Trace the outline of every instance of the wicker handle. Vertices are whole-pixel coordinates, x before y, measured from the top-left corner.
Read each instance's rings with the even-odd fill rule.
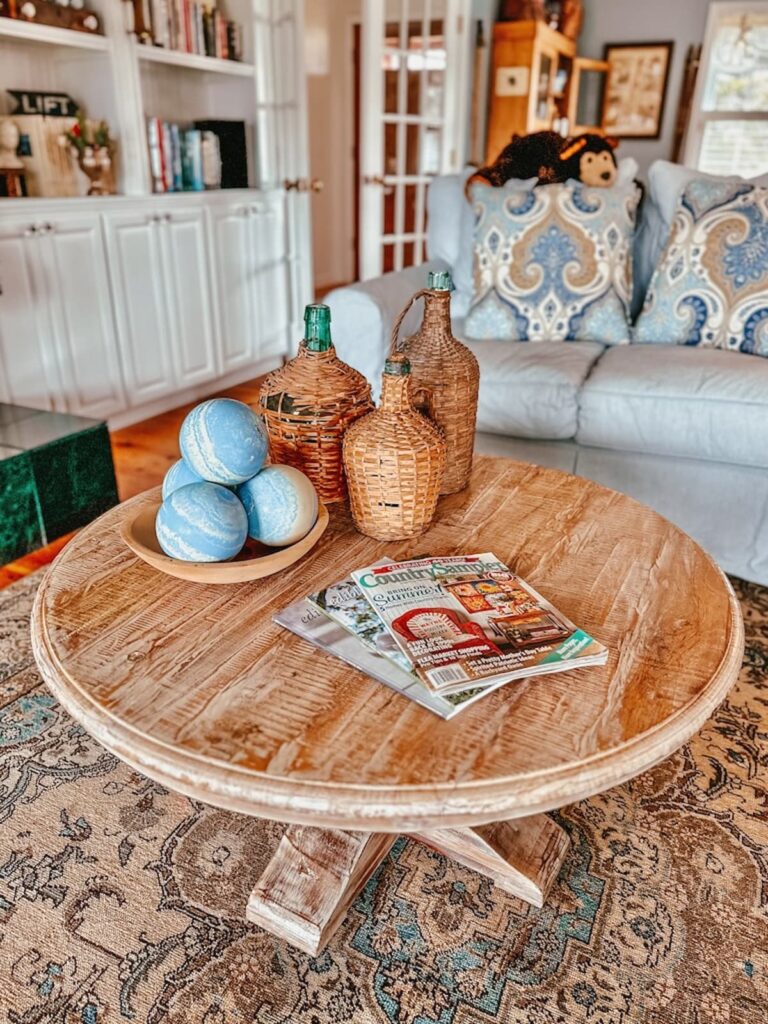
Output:
[[[391,336],[390,352],[390,356],[395,355],[399,349],[399,331],[406,316],[415,302],[420,298],[427,294],[428,289],[422,289],[411,296],[409,300],[398,316],[394,323]]]

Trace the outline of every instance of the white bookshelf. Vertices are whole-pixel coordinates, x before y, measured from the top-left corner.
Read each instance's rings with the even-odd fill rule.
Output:
[[[102,35],[93,34],[37,24],[9,18],[0,18],[0,39],[5,38],[19,39],[34,44],[74,47],[79,49],[104,51],[110,48],[110,40]]]
[[[107,120],[117,145],[117,189],[123,195],[144,196],[152,192],[146,132],[147,118],[157,117],[184,125],[199,120],[240,120],[245,123],[250,187],[257,188],[264,180],[253,160],[260,149],[255,140],[259,82],[258,70],[253,61],[256,0],[219,0],[225,15],[243,25],[243,62],[198,55],[140,43],[129,30],[129,4],[115,0],[90,0],[90,5],[102,17],[103,36],[0,17],[0,117],[11,112],[8,88],[68,93],[90,118]],[[88,184],[83,176],[83,194]]]
[[[0,401],[105,418],[115,427],[135,421],[272,369],[296,346],[304,303],[311,299],[311,255],[308,194],[295,190],[307,178],[301,41],[303,0],[219,0],[224,15],[243,26],[243,62],[221,60],[141,44],[127,29],[128,4],[117,0],[88,0],[103,20],[104,35],[94,35],[0,18],[0,117],[11,113],[8,89],[68,93],[89,118],[107,120],[117,148],[117,196],[86,197],[87,181],[82,177],[82,196],[0,199],[0,386]],[[198,120],[241,120],[246,126],[248,189],[152,194],[146,126],[150,116],[187,126]]]
[[[137,54],[139,60],[162,64],[205,73],[222,74],[253,79],[254,73],[254,66],[249,63],[231,60],[226,60],[141,44],[137,44]]]

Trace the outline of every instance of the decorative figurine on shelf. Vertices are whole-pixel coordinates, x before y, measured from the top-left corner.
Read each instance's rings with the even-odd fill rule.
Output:
[[[347,476],[351,511],[356,528],[363,534],[381,540],[400,540],[418,536],[429,527],[434,516],[446,465],[446,446],[439,427],[415,408],[411,394],[411,367],[405,354],[397,351],[397,333],[401,320],[393,332],[392,348],[384,369],[380,407],[351,426],[344,437],[344,464]]]
[[[420,330],[406,340],[403,349],[411,364],[414,394],[424,391],[427,397],[426,410],[443,432],[447,450],[447,465],[440,494],[449,494],[461,490],[467,485],[472,467],[479,386],[479,367],[476,357],[452,335],[450,305],[453,284],[450,271],[429,271],[427,288],[415,294],[403,312],[402,316],[419,297],[424,298],[424,314]]]
[[[20,143],[20,133],[17,123],[9,118],[0,119],[0,197],[22,197],[27,195],[27,189],[24,164],[17,154]]]
[[[73,156],[77,158],[79,168],[88,177],[90,184],[87,195],[113,194],[112,173],[114,142],[110,137],[108,125],[105,121],[95,122],[86,119],[81,109],[74,125],[60,137],[61,145],[70,147]]]
[[[269,437],[270,454],[273,461],[296,467],[309,477],[323,502],[328,503],[343,500],[346,495],[342,455],[342,442],[345,430],[356,420],[372,410],[371,388],[364,376],[337,358],[331,339],[330,310],[326,305],[314,304],[306,307],[304,316],[305,333],[296,357],[268,376],[262,385],[259,399]]]
[[[584,15],[583,0],[561,0],[558,22],[558,30],[565,36],[573,41],[577,41],[583,27]]]
[[[81,0],[72,0],[66,4],[54,2],[50,0],[16,0],[9,5],[9,17],[34,22],[38,24],[96,34],[102,34],[100,18],[95,12],[85,9]]]

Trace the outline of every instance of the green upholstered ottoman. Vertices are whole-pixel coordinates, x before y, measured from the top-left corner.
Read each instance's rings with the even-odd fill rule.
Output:
[[[62,535],[86,524],[118,501],[117,490],[108,431],[105,423],[86,418],[0,403],[0,565],[44,545]]]

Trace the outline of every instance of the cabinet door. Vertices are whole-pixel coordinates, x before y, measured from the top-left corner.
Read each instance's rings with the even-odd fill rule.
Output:
[[[37,245],[45,264],[52,318],[63,387],[63,400],[68,412],[99,418],[107,417],[125,408],[125,398],[118,358],[113,314],[100,218],[95,214],[79,216],[63,215],[41,226]]]
[[[222,369],[225,373],[256,360],[256,336],[257,326],[254,299],[256,287],[255,270],[251,239],[250,208],[242,203],[231,205],[214,206],[210,212],[214,262],[214,271]]]
[[[129,213],[105,213],[105,225],[118,338],[129,403],[135,406],[171,393],[177,388],[173,364],[170,335],[167,290],[164,280],[161,244],[161,233],[165,226],[157,214],[150,215],[138,211]]]
[[[40,259],[38,229],[28,221],[18,222],[3,220],[0,224],[0,401],[44,409],[63,409],[56,402],[60,384],[54,346],[46,343],[51,334],[45,279]]]
[[[292,319],[290,281],[291,268],[286,254],[289,250],[286,236],[285,203],[282,195],[276,194],[252,202],[249,206],[252,260],[254,271],[254,293],[257,358],[262,360],[269,357],[278,358],[288,353],[295,354],[300,338],[290,338]]]
[[[171,333],[177,381],[182,386],[198,384],[215,378],[219,372],[214,334],[209,273],[205,214],[202,209],[175,210],[163,216],[162,243]]]

